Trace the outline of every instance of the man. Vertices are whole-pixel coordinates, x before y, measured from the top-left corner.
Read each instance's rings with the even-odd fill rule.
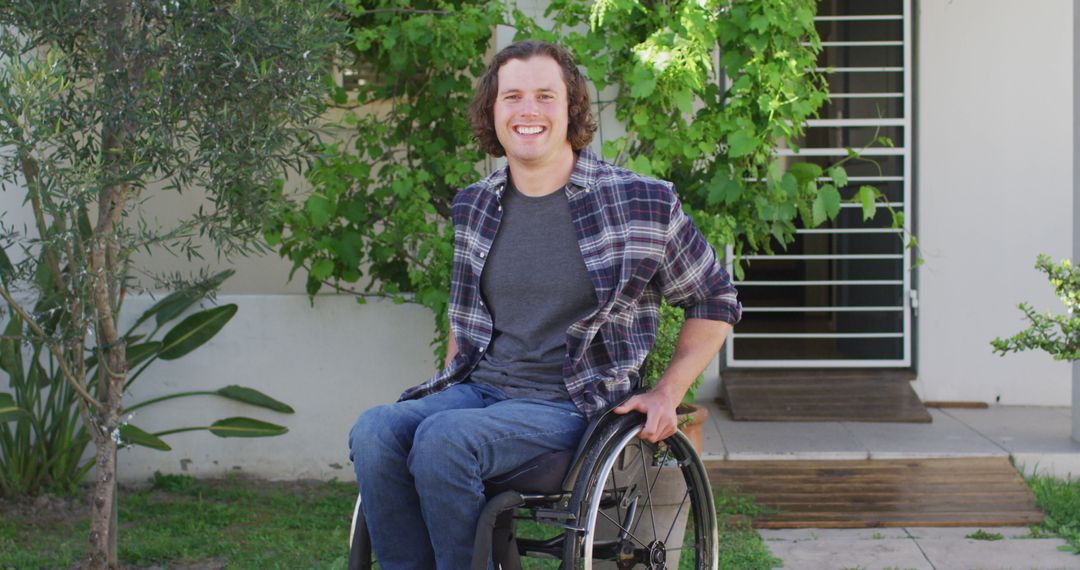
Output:
[[[482,481],[506,472],[543,453],[576,447],[589,419],[628,396],[638,382],[638,369],[655,340],[660,297],[686,309],[687,318],[670,366],[654,389],[634,396],[615,409],[618,414],[637,409],[648,416],[641,437],[654,443],[676,432],[675,409],[688,388],[720,348],[741,311],[729,279],[715,253],[685,215],[671,185],[602,163],[587,147],[595,130],[586,82],[566,50],[550,44],[526,40],[499,51],[480,80],[471,111],[474,134],[485,152],[507,158],[507,166],[457,194],[452,205],[455,243],[449,315],[451,332],[445,369],[426,382],[405,392],[398,403],[374,408],[361,415],[350,435],[350,447],[376,557],[384,569],[433,568],[452,570],[469,567],[476,521],[485,502]]]

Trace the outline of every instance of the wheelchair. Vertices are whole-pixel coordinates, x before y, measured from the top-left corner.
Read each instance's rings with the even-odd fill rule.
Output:
[[[621,416],[608,410],[590,422],[577,449],[544,454],[493,480],[485,481],[486,506],[482,511],[475,535],[471,570],[487,570],[490,557],[496,570],[521,570],[524,558],[546,559],[551,562],[532,562],[530,568],[594,569],[718,569],[718,527],[712,491],[704,466],[689,440],[680,432],[655,445],[638,438],[646,416],[636,411]],[[373,569],[373,555],[361,507],[362,497],[357,497],[350,534],[349,570]]]

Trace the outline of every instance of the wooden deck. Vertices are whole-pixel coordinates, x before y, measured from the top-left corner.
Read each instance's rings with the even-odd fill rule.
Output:
[[[910,385],[910,379],[898,373],[856,370],[848,371],[786,371],[754,371],[724,374],[723,397],[735,420],[756,421],[832,421],[925,423],[933,420]]]
[[[752,522],[756,528],[862,528],[916,526],[1022,526],[1041,522],[1044,516],[1035,506],[1034,497],[1006,457],[932,459],[839,461],[707,461],[706,466],[714,488],[751,496],[767,511]]]

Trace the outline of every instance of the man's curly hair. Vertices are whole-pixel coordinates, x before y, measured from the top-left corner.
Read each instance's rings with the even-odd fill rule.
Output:
[[[567,138],[575,152],[581,150],[591,142],[597,126],[592,114],[591,102],[586,79],[578,69],[570,53],[559,45],[533,40],[527,40],[511,44],[497,53],[479,80],[475,95],[470,106],[470,117],[473,134],[481,150],[494,156],[500,157],[505,155],[505,151],[498,139],[495,130],[493,109],[498,90],[498,70],[511,59],[527,60],[535,56],[548,56],[559,64],[568,93],[568,119]]]

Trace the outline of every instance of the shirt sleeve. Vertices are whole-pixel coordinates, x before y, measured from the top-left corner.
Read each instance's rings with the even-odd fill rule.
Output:
[[[735,325],[741,318],[742,307],[737,298],[737,292],[715,250],[696,227],[691,219],[684,211],[678,197],[674,196],[669,221],[665,234],[665,253],[657,273],[658,283],[661,292],[668,303],[685,309],[685,317],[722,321]]]

